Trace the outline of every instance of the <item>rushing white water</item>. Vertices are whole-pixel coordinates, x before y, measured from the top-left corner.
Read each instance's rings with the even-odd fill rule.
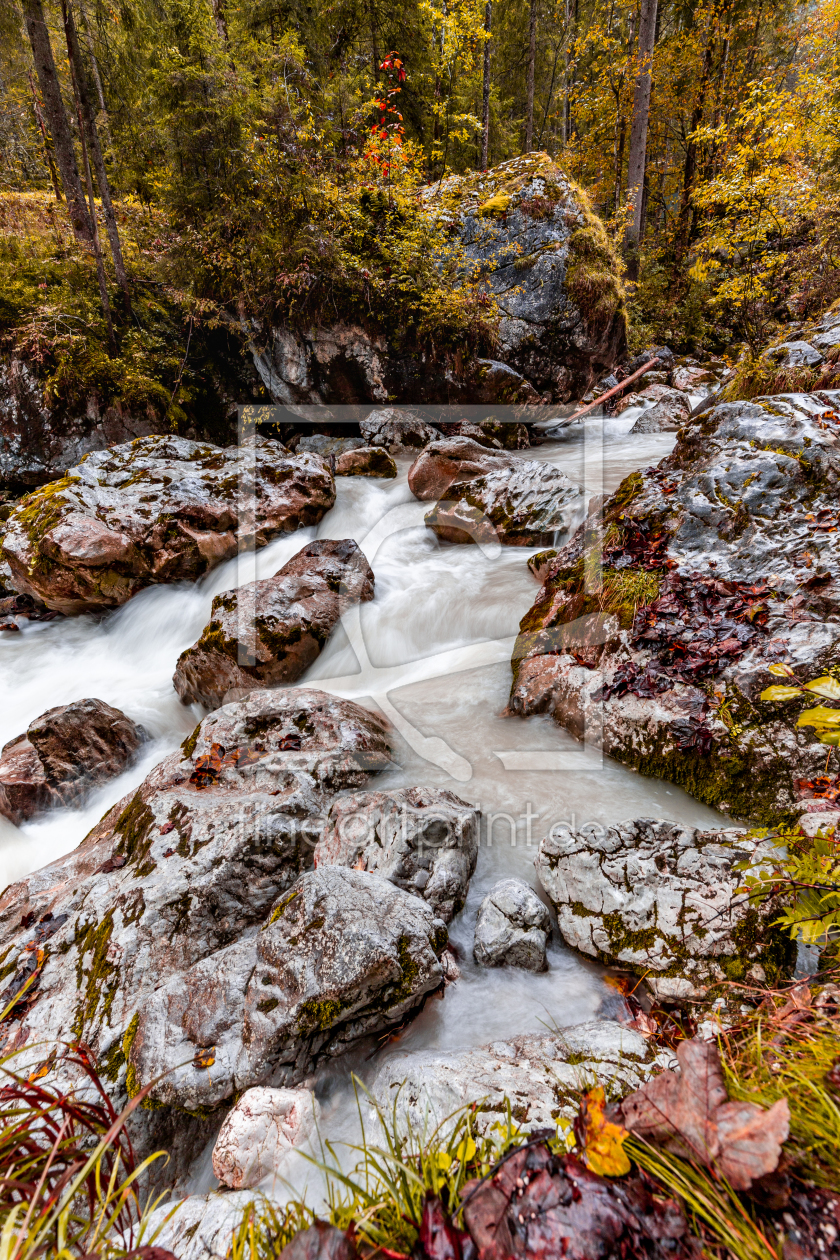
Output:
[[[397,730],[395,763],[374,785],[443,785],[482,807],[484,821],[478,866],[465,908],[451,928],[463,975],[441,1001],[431,1001],[399,1039],[399,1048],[465,1048],[553,1024],[564,1027],[608,1012],[614,1000],[598,969],[554,941],[545,975],[476,967],[471,958],[472,935],[478,903],[498,877],[515,874],[533,883],[535,846],[557,820],[610,823],[637,816],[663,816],[694,825],[713,824],[719,817],[671,785],[643,778],[581,746],[549,720],[504,718],[513,637],[537,590],[523,548],[442,545],[422,522],[429,505],[416,502],[407,488],[405,465],[396,481],[339,478],[337,504],[318,526],[275,541],[256,555],[256,576],[271,575],[311,537],[356,538],[376,574],[375,601],[349,613],[301,685],[318,686],[387,712]],[[199,637],[214,595],[253,577],[254,562],[230,561],[197,583],[147,589],[105,619],[86,617],[23,626],[21,634],[0,636],[0,744],[11,738],[48,707],[90,695],[111,703],[145,726],[152,738],[138,764],[99,791],[82,809],[58,811],[17,830],[7,823],[0,832],[0,887],[72,849],[100,816],[184,738],[204,711],[180,705],[171,683],[176,656]],[[673,435],[628,435],[635,412],[612,421],[593,419],[528,455],[551,462],[585,487],[580,507],[593,494],[613,491],[627,472],[660,460],[673,446]],[[388,1047],[373,1061],[344,1061],[322,1075],[318,1088],[323,1108],[322,1133],[338,1136],[353,1132],[350,1067],[369,1080]],[[213,1185],[206,1159],[196,1171],[192,1189]]]

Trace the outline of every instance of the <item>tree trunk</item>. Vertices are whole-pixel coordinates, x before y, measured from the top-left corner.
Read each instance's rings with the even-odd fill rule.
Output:
[[[642,238],[643,218],[643,196],[652,77],[652,62],[655,40],[658,0],[641,0],[637,56],[637,69],[630,134],[627,193],[632,209],[632,217],[627,226],[625,238],[625,251],[628,262],[628,276],[632,281],[638,278],[638,249]]]
[[[93,183],[85,136],[85,130],[71,61],[71,71],[81,143],[83,166],[85,174],[90,211],[90,219],[92,226],[92,242],[96,264],[101,303],[108,336],[109,354],[114,358],[117,352],[105,271],[97,224]]]
[[[484,43],[483,61],[482,134],[480,169],[487,170],[489,163],[490,102],[490,38],[492,15],[492,0],[485,0],[484,29],[487,37]]]
[[[55,154],[63,185],[72,228],[78,241],[87,244],[92,244],[92,229],[86,206],[74,150],[73,139],[61,92],[41,0],[23,0],[24,16]]]
[[[219,37],[222,43],[227,46],[229,39],[227,23],[222,0],[212,0],[212,5],[214,20]]]
[[[114,145],[110,127],[110,122],[105,100],[103,85],[95,50],[86,8],[83,0],[79,0],[79,7],[85,31],[87,45],[101,112],[103,126],[108,147],[114,154]]]
[[[534,99],[536,47],[537,0],[530,0],[529,19],[529,34],[526,93],[526,119],[524,153],[530,152],[533,145]]]
[[[82,59],[78,36],[70,0],[62,0],[63,19],[71,71],[85,145],[86,159],[89,166],[91,159],[96,174],[117,281],[122,292],[127,314],[131,314],[131,297],[121,247],[121,243],[92,105],[86,69]]]
[[[50,174],[56,200],[61,203],[63,201],[58,170],[56,166],[50,140],[48,135],[36,89],[30,71],[28,77],[33,100],[35,117],[41,134],[46,160]]]
[[[704,50],[702,74],[697,96],[690,120],[684,167],[683,182],[674,251],[674,266],[675,274],[679,269],[689,245],[691,200],[697,168],[697,144],[692,135],[698,129],[702,121],[706,95],[712,64],[712,39],[711,34]]]

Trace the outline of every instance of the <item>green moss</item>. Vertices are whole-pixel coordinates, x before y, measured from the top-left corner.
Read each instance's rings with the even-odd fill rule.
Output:
[[[139,1012],[135,1012],[122,1039],[122,1048],[123,1060],[126,1065],[126,1088],[129,1098],[133,1098],[140,1092],[141,1086],[136,1069],[131,1062],[131,1052],[139,1025]]]
[[[186,758],[190,759],[193,755],[198,741],[201,729],[201,723],[199,723],[181,745],[181,750]]]
[[[108,959],[108,950],[114,926],[113,910],[109,910],[100,922],[77,923],[74,935],[74,942],[78,952],[76,967],[77,990],[82,991],[82,996],[77,1008],[72,1027],[76,1039],[83,1039],[86,1031],[96,1020],[108,1020],[112,1004],[119,985],[119,971]],[[85,968],[85,960],[90,955],[89,965]]]
[[[114,833],[120,837],[113,852],[123,855],[126,859],[127,864],[132,864],[137,868],[135,872],[138,878],[149,874],[155,868],[156,862],[148,860],[153,837],[154,816],[138,791],[121,815],[114,826]]]
[[[601,920],[608,935],[611,953],[616,957],[624,950],[643,952],[652,950],[661,934],[656,927],[634,930],[627,928],[618,912],[612,912],[601,916]],[[669,937],[668,946],[671,951],[674,947],[674,943]]]
[[[590,211],[586,194],[581,190],[576,190],[583,205],[583,223],[573,231],[569,240],[565,282],[566,291],[583,316],[593,337],[603,337],[616,321],[626,324],[626,313],[623,290],[619,279],[620,265],[600,220]]]
[[[272,998],[260,1001],[257,1005],[257,1010],[265,1014],[276,1008],[279,1004],[279,999]]]
[[[298,1020],[298,1031],[306,1037],[316,1031],[325,1032],[334,1026],[343,1008],[344,1004],[338,999],[309,999],[300,1004],[300,1014]]]
[[[301,895],[300,889],[294,889],[281,900],[275,907],[266,923],[263,926],[262,930],[265,931],[281,918],[284,916],[287,909],[294,900]]]

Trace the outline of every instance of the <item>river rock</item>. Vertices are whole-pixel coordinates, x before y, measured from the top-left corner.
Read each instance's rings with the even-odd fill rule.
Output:
[[[804,683],[840,671],[840,535],[837,506],[840,477],[840,432],[835,418],[840,392],[781,396],[717,405],[684,425],[672,454],[656,467],[633,473],[557,554],[534,605],[523,619],[513,658],[514,680],[509,709],[512,714],[549,713],[570,731],[641,772],[672,780],[706,803],[771,826],[802,813],[800,782],[824,772],[827,751],[811,727],[797,725],[801,711],[815,706],[808,692],[785,702],[761,700],[762,692],[781,680],[769,668],[787,664],[794,675],[780,681]],[[584,584],[588,556],[601,567],[601,588]]]
[[[387,730],[381,718],[351,702],[308,689],[258,691],[207,716],[183,745],[151,771],[141,786],[111,809],[76,850],[7,888],[0,899],[0,963],[6,976],[0,1001],[3,1009],[34,974],[34,982],[3,1027],[6,1046],[23,1037],[50,1044],[82,1038],[89,1046],[117,1101],[137,1086],[125,1063],[141,1013],[174,976],[181,979],[201,962],[221,977],[223,955],[245,938],[255,947],[254,932],[265,922],[277,900],[310,865],[329,802],[337,791],[358,787],[390,761]],[[138,1125],[177,1123],[158,1111],[137,1113]],[[432,913],[419,901],[415,922]]]
[[[499,306],[498,358],[524,375],[541,395],[549,392],[552,402],[578,397],[623,356],[626,340],[626,320],[616,261],[600,222],[594,216],[585,195],[545,153],[532,153],[515,158],[489,171],[454,175],[435,183],[421,196],[451,226],[465,276],[480,284]]]
[[[751,968],[761,968],[771,986],[783,977],[792,961],[790,940],[770,927],[782,908],[778,899],[766,899],[758,908],[739,892],[747,875],[768,874],[779,860],[774,844],[731,829],[703,831],[661,820],[639,819],[607,828],[590,823],[577,830],[560,823],[541,842],[536,864],[539,880],[557,910],[558,927],[567,944],[600,961],[634,971],[645,978],[657,999],[672,1000],[702,997],[709,985],[728,980],[749,981]]]
[[[785,342],[773,347],[768,353],[769,357],[781,368],[814,367],[821,363],[824,357],[822,353],[807,341],[799,340]]]
[[[426,524],[443,540],[458,543],[487,543],[496,541],[509,545],[535,547],[552,545],[556,535],[569,527],[572,505],[579,500],[580,489],[554,466],[534,461],[520,460],[514,468],[504,468],[464,483],[455,483],[450,487],[447,498],[439,502],[425,517]]]
[[[315,850],[315,867],[338,866],[374,871],[405,890],[422,897],[447,924],[463,905],[476,864],[479,844],[480,811],[447,790],[413,787],[389,792],[360,792],[341,795],[332,803],[321,840]]]
[[[672,372],[672,381],[675,389],[697,394],[708,394],[717,381],[718,375],[708,367],[684,359]]]
[[[203,1195],[190,1195],[176,1202],[168,1199],[150,1210],[145,1218],[145,1238],[153,1237],[155,1253],[159,1247],[165,1253],[170,1252],[180,1260],[229,1260],[232,1237],[242,1222],[244,1213],[255,1205],[258,1211],[263,1207],[263,1196],[253,1191],[229,1191],[224,1189]],[[164,1260],[163,1256],[146,1254],[148,1260]]]
[[[687,394],[677,389],[671,389],[637,419],[630,431],[632,433],[651,433],[676,431],[687,421],[691,408],[691,404]]]
[[[547,908],[531,887],[522,880],[510,878],[496,884],[480,905],[475,928],[474,957],[479,964],[487,967],[502,966],[516,966],[535,973],[547,969],[546,946],[550,928],[550,916]]]
[[[483,447],[495,449],[501,449],[503,444],[498,438],[494,436],[480,423],[473,423],[469,421],[459,421],[455,422],[441,422],[439,426],[444,437],[449,438],[459,437],[471,439]]]
[[[398,475],[397,465],[390,454],[379,446],[363,446],[345,452],[337,457],[335,467],[335,476],[357,476],[393,478]]]
[[[64,477],[27,496],[8,519],[2,547],[18,589],[43,599],[50,608],[72,613],[120,605],[146,586],[163,582],[194,580],[234,553],[244,537],[260,547],[274,537],[318,522],[335,501],[335,486],[328,465],[314,454],[289,455],[279,443],[258,437],[250,446],[222,448],[171,436],[148,437],[88,455]]]
[[[154,1081],[150,1097],[156,1102],[194,1109],[218,1106],[239,1091],[267,1081],[289,1087],[306,1078],[319,1063],[400,1022],[444,982],[440,957],[447,943],[446,927],[426,903],[372,872],[326,867],[304,873],[275,903],[258,932],[206,958],[158,987],[142,1006],[129,1053],[131,1079],[138,1087]]]
[[[514,1122],[524,1131],[555,1127],[560,1117],[571,1121],[578,1112],[581,1092],[595,1085],[602,1084],[609,1099],[617,1099],[640,1086],[656,1069],[665,1065],[671,1056],[656,1053],[642,1035],[613,1021],[593,1021],[551,1033],[518,1035],[466,1053],[426,1052],[403,1052],[386,1059],[375,1080],[372,1095],[384,1114],[390,1116],[395,1105],[400,1128],[410,1134],[450,1133],[466,1105],[479,1104],[472,1118],[478,1133],[485,1135],[497,1124],[508,1125],[508,1102]]]
[[[644,406],[646,399],[639,393],[632,392],[625,395],[616,403],[615,410],[616,415],[621,414],[628,409],[638,407]]]
[[[220,1182],[235,1190],[249,1189],[255,1186],[268,1175],[277,1171],[284,1160],[295,1147],[301,1145],[314,1131],[320,1108],[311,1090],[254,1087],[245,1091],[225,1118],[213,1149],[212,1160],[213,1172]]]
[[[395,447],[399,450],[406,447],[420,449],[441,437],[440,430],[425,422],[422,417],[404,408],[385,408],[370,412],[360,423],[360,429],[363,437],[370,446]]]
[[[215,708],[254,689],[290,683],[300,677],[320,653],[344,610],[358,602],[374,598],[374,575],[355,540],[320,539],[306,545],[273,576],[215,596],[210,619],[197,643],[179,656],[173,681],[181,701]]]
[[[121,773],[131,761],[147,737],[146,732],[119,710],[100,700],[89,698],[51,709],[30,723],[26,733],[9,742],[3,749],[0,758],[0,812],[17,825],[46,809],[80,803],[92,789]]]
[[[358,437],[335,437],[318,433],[299,436],[289,441],[288,446],[298,452],[311,452],[327,459],[331,454],[337,457],[349,452],[365,447],[365,439]]]
[[[516,467],[521,461],[500,448],[488,447],[466,436],[452,436],[430,443],[409,469],[408,484],[415,497],[421,500],[441,499],[445,497],[451,486],[478,478],[499,469]]]

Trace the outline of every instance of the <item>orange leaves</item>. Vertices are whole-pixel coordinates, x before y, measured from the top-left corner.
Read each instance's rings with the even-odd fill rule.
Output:
[[[621,1177],[630,1171],[630,1161],[624,1149],[624,1142],[628,1135],[627,1130],[621,1125],[608,1120],[605,1113],[605,1091],[601,1086],[588,1090],[582,1097],[578,1116],[575,1122],[575,1134],[586,1165],[592,1172],[600,1176]]]
[[[222,745],[213,742],[210,752],[197,758],[193,772],[189,780],[198,790],[215,785],[218,781],[223,768],[239,765],[247,765],[259,760],[259,753],[246,747],[237,748],[228,753]]]

